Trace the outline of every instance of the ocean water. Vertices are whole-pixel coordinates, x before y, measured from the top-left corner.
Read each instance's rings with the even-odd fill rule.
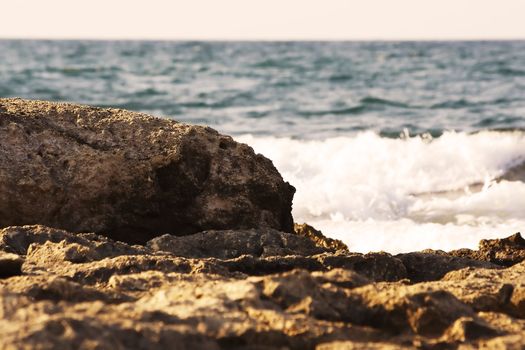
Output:
[[[19,97],[74,102],[136,110],[191,123],[205,124],[248,144],[271,159],[287,181],[297,188],[293,211],[296,222],[309,222],[328,235],[343,240],[354,251],[362,252],[383,250],[395,253],[426,248],[445,249],[476,246],[481,238],[501,237],[525,229],[525,177],[505,177],[506,172],[525,161],[525,42],[188,42],[8,41],[0,41],[0,97]]]

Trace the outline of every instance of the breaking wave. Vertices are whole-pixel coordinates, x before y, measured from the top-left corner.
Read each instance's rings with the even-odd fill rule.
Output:
[[[498,180],[506,171],[525,161],[525,134],[520,131],[507,132],[485,131],[472,134],[446,131],[439,139],[427,135],[394,139],[382,137],[370,130],[353,136],[329,138],[324,140],[303,140],[245,135],[236,138],[272,160],[285,179],[298,188],[294,200],[293,214],[296,222],[306,222],[320,229],[327,235],[343,240],[354,251],[364,252],[381,250],[396,253],[428,248],[447,250],[466,247],[475,248],[480,239],[506,236],[525,227],[525,182]]]

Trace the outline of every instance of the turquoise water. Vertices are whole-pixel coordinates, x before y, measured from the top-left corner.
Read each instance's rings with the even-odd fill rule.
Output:
[[[430,133],[436,137],[446,130],[472,131],[486,129],[509,128],[525,128],[525,42],[389,42],[383,43],[311,42],[264,43],[89,41],[0,41],[0,97],[12,96],[76,102],[137,110],[174,118],[181,121],[210,125],[225,133],[236,135],[245,134],[284,136],[312,139],[346,135],[365,130],[373,130],[384,136],[397,136],[406,128],[411,134]]]
[[[141,111],[186,122],[209,125],[246,143],[272,160],[283,176],[297,188],[293,208],[294,220],[312,224],[330,236],[342,239],[355,251],[383,250],[392,252],[411,251],[425,248],[448,249],[476,246],[480,238],[502,237],[525,228],[525,181],[498,181],[507,170],[525,161],[525,42],[341,42],[239,43],[199,42],[0,41],[0,97],[20,97],[73,102]]]

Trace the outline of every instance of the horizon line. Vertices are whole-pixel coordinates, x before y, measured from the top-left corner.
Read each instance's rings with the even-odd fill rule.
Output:
[[[90,37],[31,37],[27,36],[17,37],[4,37],[0,36],[0,40],[7,41],[21,40],[30,41],[122,41],[179,42],[485,42],[498,41],[502,42],[519,41],[525,41],[525,37],[507,38],[468,37],[462,38],[371,38],[212,38],[154,38],[150,37],[144,38],[133,38],[111,37],[104,38]]]

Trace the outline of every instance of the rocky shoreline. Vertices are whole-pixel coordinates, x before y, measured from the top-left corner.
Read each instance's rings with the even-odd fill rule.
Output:
[[[521,349],[525,343],[525,241],[519,233],[500,240],[481,240],[478,250],[426,251],[394,255],[383,253],[355,254],[340,241],[332,240],[308,225],[293,225],[291,210],[294,188],[283,180],[269,159],[255,154],[252,149],[208,128],[187,125],[126,111],[16,99],[0,99],[0,278],[0,348],[13,349],[379,349]]]

